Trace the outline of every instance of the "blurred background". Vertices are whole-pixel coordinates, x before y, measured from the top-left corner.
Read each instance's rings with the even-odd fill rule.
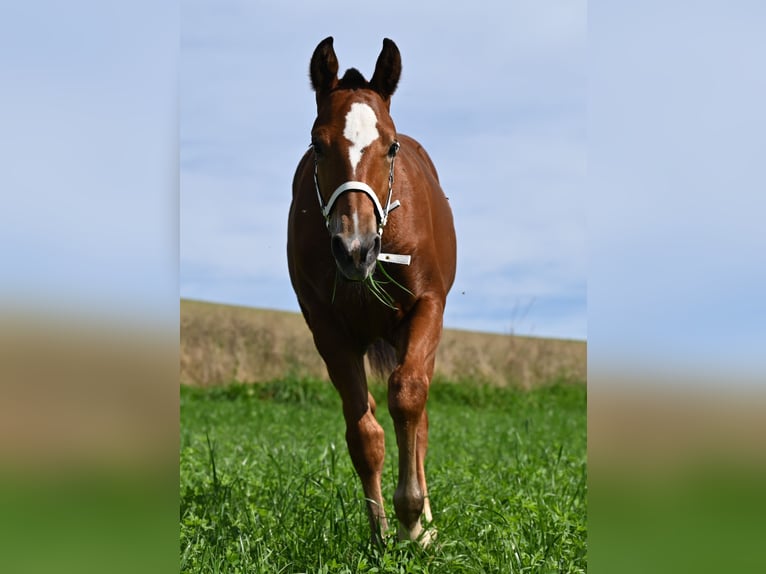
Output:
[[[466,23],[440,29],[429,50],[403,49],[417,44],[417,26],[400,40],[405,60],[400,116],[411,122],[413,135],[441,119],[418,116],[417,107],[436,81],[414,84],[434,62],[452,72],[445,53],[460,60],[463,46],[483,45],[483,52],[511,65],[543,47],[528,38],[573,51],[551,62],[544,75],[513,76],[534,85],[507,95],[495,90],[505,68],[475,74],[476,62],[444,90],[487,99],[485,104],[516,111],[500,119],[513,130],[510,140],[452,140],[435,132],[426,147],[449,158],[453,146],[467,166],[501,147],[508,154],[492,161],[496,177],[514,175],[520,157],[546,158],[538,169],[547,174],[552,158],[565,158],[523,210],[531,230],[519,249],[538,263],[538,246],[550,255],[546,273],[503,259],[507,274],[488,286],[524,310],[530,291],[516,291],[515,272],[528,279],[555,278],[548,293],[563,293],[568,306],[546,310],[537,298],[524,320],[531,334],[587,338],[589,392],[589,570],[594,572],[754,572],[760,563],[760,541],[764,539],[766,81],[758,55],[765,49],[761,32],[765,14],[761,3],[645,2],[639,6],[562,2],[477,3],[457,10],[453,22]],[[184,242],[185,220],[209,234],[197,238],[225,254],[235,237],[217,237],[214,213],[209,220],[186,219],[185,189],[194,189],[195,141],[179,118],[194,119],[198,111],[182,91],[191,79],[184,62],[186,18],[231,15],[240,3],[7,2],[0,9],[0,570],[9,572],[171,571],[178,563],[178,296],[202,297],[198,279],[210,274],[205,261],[190,259],[205,250]],[[256,47],[290,54],[299,87],[289,93],[289,111],[304,115],[283,161],[290,166],[307,143],[311,96],[305,74],[309,53],[318,40],[334,32],[341,66],[358,66],[368,74],[383,37],[382,23],[371,25],[374,33],[348,32],[355,5],[337,4],[349,13],[338,31],[317,30],[296,40],[268,2],[247,4],[247,20],[280,31],[279,44]],[[466,303],[452,302],[454,326],[511,331],[512,313],[471,323],[493,294],[479,289],[490,266],[473,257],[480,244],[462,253]],[[534,119],[534,108],[561,104],[565,134],[555,121],[528,149],[512,136]],[[380,11],[393,23],[399,16],[432,28],[443,16],[390,4]],[[491,205],[457,199],[466,239]],[[469,180],[445,167],[454,189],[468,188]],[[562,76],[577,86],[571,99],[558,93]],[[263,212],[278,216],[283,206],[266,202]],[[270,69],[253,86],[268,90]],[[283,241],[275,231],[274,260]],[[583,298],[587,276],[587,332]],[[238,167],[219,165],[224,176]]]

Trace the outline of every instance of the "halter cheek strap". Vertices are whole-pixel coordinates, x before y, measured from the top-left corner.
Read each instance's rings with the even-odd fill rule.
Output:
[[[374,191],[368,184],[358,181],[347,181],[337,187],[325,205],[319,187],[316,157],[314,163],[314,182],[320,208],[328,229],[330,224],[330,215],[338,198],[345,193],[351,191],[364,192],[373,202],[378,223],[378,235],[382,238],[383,229],[387,223],[389,213],[401,205],[399,200],[391,201],[394,177],[394,159],[392,156],[389,178],[389,186],[386,204],[384,208]],[[398,264],[409,265],[411,261],[411,255],[380,253],[377,258],[378,260]]]

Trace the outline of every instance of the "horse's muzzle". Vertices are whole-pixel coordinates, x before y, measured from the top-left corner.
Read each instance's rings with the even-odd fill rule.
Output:
[[[348,279],[354,281],[361,281],[367,278],[374,270],[377,258],[381,250],[381,239],[377,233],[371,233],[364,235],[338,233],[332,236],[331,243],[331,250],[339,271]]]

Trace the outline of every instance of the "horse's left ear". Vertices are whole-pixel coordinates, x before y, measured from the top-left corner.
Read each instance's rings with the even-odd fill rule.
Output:
[[[386,37],[383,41],[383,47],[377,60],[375,70],[370,83],[371,88],[380,94],[384,101],[390,105],[390,98],[395,91],[397,87],[401,73],[401,58],[397,45],[391,40]]]

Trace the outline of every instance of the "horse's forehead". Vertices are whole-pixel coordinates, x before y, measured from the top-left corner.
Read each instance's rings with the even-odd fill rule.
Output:
[[[376,113],[369,104],[362,102],[353,102],[345,115],[345,120],[343,134],[349,141],[362,143],[362,145],[367,145],[376,139],[379,134],[377,127],[378,123],[378,117]]]
[[[349,123],[365,125],[372,124],[385,129],[393,123],[384,104],[379,98],[369,94],[367,90],[343,90],[333,95],[328,105],[318,119],[320,124],[345,132]]]

